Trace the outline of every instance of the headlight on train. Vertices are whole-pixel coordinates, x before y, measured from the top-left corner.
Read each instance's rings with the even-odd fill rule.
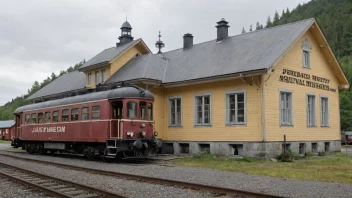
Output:
[[[134,136],[134,131],[128,131],[127,134],[127,136],[132,137]]]
[[[141,124],[142,128],[145,128],[147,126],[145,125],[147,124],[143,123]]]
[[[158,132],[155,131],[154,134],[155,137],[158,136]]]
[[[140,133],[142,137],[145,137],[146,135],[146,131],[141,131]]]

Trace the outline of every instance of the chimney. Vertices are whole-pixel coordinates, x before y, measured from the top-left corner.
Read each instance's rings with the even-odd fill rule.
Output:
[[[189,33],[185,34],[184,33],[183,40],[183,49],[185,50],[193,46],[193,35]]]
[[[231,26],[226,25],[229,23],[223,18],[222,17],[221,21],[217,22],[218,25],[216,26],[217,30],[217,41],[220,41],[228,37],[228,28]]]

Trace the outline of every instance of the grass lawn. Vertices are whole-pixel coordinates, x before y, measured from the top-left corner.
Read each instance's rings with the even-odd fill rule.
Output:
[[[290,178],[304,180],[326,181],[333,182],[340,182],[352,184],[352,156],[345,156],[342,154],[335,154],[337,155],[332,155],[320,157],[316,156],[304,158],[290,162],[277,162],[248,158],[239,159],[233,158],[219,158],[209,155],[203,155],[198,158],[187,157],[189,158],[176,159],[169,162],[174,165],[215,169],[219,170],[237,172],[260,175],[284,178]]]
[[[11,144],[11,141],[4,140],[0,140],[0,144]]]

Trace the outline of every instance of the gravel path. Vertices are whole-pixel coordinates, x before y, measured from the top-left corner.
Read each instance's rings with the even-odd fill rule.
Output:
[[[25,198],[38,198],[47,197],[46,195],[42,193],[31,189],[19,184],[17,184],[5,178],[0,177],[0,197],[3,198],[20,198],[18,197]]]
[[[215,195],[210,193],[192,190],[160,185],[141,182],[135,182],[137,181],[119,179],[112,177],[93,174],[88,173],[79,171],[65,169],[52,166],[45,165],[18,160],[7,157],[1,157],[0,161],[14,165],[43,174],[52,176],[63,179],[81,183],[90,186],[103,189],[123,195],[130,197],[142,198],[149,197],[189,197],[193,198],[214,197]]]
[[[126,164],[110,163],[86,161],[81,159],[69,159],[65,158],[48,156],[30,155],[18,153],[10,153],[6,152],[6,154],[18,155],[24,157],[61,163],[64,163],[79,166],[126,173],[149,176],[199,183],[216,186],[260,192],[288,197],[307,197],[311,198],[334,197],[351,197],[352,191],[352,185],[328,182],[305,181],[290,179],[278,178],[231,172],[213,170],[200,168],[180,167],[174,167],[152,164]],[[158,188],[167,188],[158,186]]]

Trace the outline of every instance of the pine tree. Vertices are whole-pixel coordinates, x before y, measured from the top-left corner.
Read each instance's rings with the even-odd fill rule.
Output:
[[[242,34],[246,33],[246,31],[244,27],[243,26],[242,33]]]
[[[273,25],[271,21],[271,18],[269,14],[266,24],[266,28],[272,27]]]
[[[263,24],[262,26],[261,24],[260,29],[264,29]]]
[[[249,30],[249,32],[252,32],[253,30],[252,24],[251,23]]]
[[[259,23],[258,21],[256,24],[256,29],[254,30],[260,30],[261,28],[260,24]]]
[[[273,26],[277,26],[279,22],[280,18],[280,17],[277,11],[276,11],[274,15],[273,24]]]

